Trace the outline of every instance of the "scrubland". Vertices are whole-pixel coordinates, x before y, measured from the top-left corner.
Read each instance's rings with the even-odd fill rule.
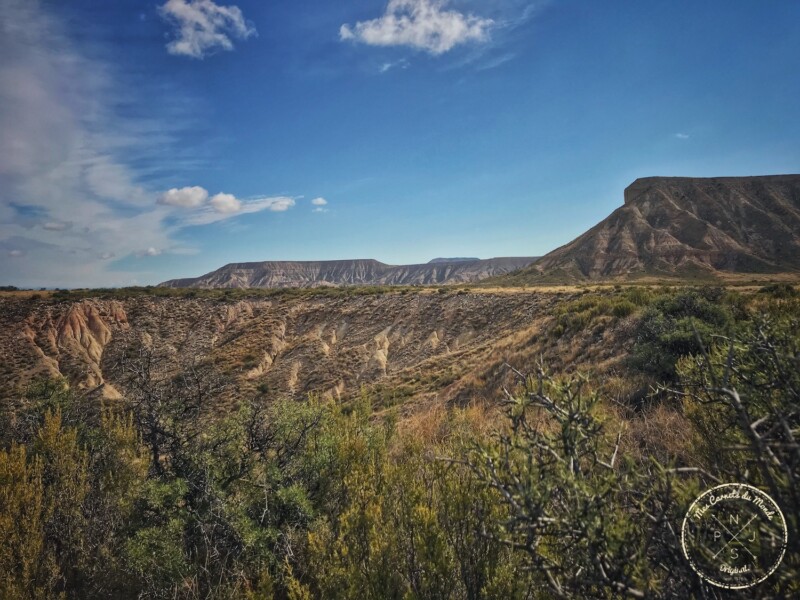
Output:
[[[0,437],[0,598],[690,598],[775,598],[800,596],[800,486],[800,298],[792,285],[777,284],[758,288],[659,286],[596,286],[533,290],[419,289],[233,290],[116,290],[50,293],[8,300],[5,319],[28,325],[26,353],[6,373]],[[714,588],[696,576],[680,551],[680,527],[687,507],[702,490],[729,480],[763,488],[779,503],[787,522],[789,545],[781,567],[762,585],[738,592]],[[96,358],[91,386],[83,370]],[[20,371],[48,364],[30,378]],[[413,301],[416,311],[396,316]]]

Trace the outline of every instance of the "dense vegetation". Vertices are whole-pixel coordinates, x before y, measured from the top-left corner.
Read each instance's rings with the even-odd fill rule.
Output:
[[[797,597],[800,593],[800,444],[800,299],[780,286],[749,298],[716,288],[660,292],[633,287],[603,298],[586,294],[555,315],[553,335],[562,336],[615,319],[631,318],[636,330],[628,367],[631,377],[645,377],[652,387],[645,402],[621,406],[597,392],[603,387],[581,377],[549,377],[545,365],[530,365],[531,376],[522,372],[500,408],[454,407],[413,423],[392,413],[377,420],[368,395],[343,405],[311,397],[307,402],[243,399],[235,412],[216,414],[214,399],[227,386],[201,359],[185,365],[163,349],[141,346],[128,348],[115,373],[126,400],[102,406],[70,390],[64,381],[39,381],[3,410],[0,425],[0,598],[490,598],[737,597],[702,583],[682,556],[678,536],[685,509],[699,492],[722,480],[749,483],[767,490],[783,509],[789,529],[789,546],[783,565],[769,580],[739,597]],[[665,440],[658,453],[629,434],[636,420],[659,410],[678,415],[688,431],[680,445]]]

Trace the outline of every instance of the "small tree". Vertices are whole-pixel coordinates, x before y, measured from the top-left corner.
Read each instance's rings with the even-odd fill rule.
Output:
[[[559,382],[548,377],[540,367],[534,379],[519,374],[525,383],[524,393],[519,394],[505,393],[510,430],[497,436],[496,443],[481,446],[476,450],[470,463],[475,475],[488,486],[497,491],[509,510],[509,516],[486,533],[528,556],[529,567],[536,575],[544,593],[557,597],[597,597],[622,594],[643,598],[646,591],[635,586],[647,579],[647,537],[641,537],[641,522],[637,522],[636,511],[642,501],[633,492],[630,477],[618,464],[619,434],[614,438],[607,435],[597,410],[597,395],[585,392],[585,381],[580,378]]]

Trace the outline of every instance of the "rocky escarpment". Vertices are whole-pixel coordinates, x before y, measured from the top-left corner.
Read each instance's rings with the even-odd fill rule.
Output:
[[[517,281],[540,281],[637,277],[646,275],[713,276],[723,273],[800,273],[800,175],[705,178],[653,177],[638,179],[624,191],[625,204],[600,223],[568,244],[555,250],[515,276]]]
[[[20,314],[24,306],[5,305],[4,309],[9,311],[3,317],[3,331],[0,335],[0,360],[3,364],[6,388],[13,388],[15,383],[29,381],[36,377],[65,376],[80,389],[97,392],[107,397],[118,397],[118,392],[105,381],[102,365],[105,350],[116,334],[127,331],[129,327],[125,310],[121,302],[114,301],[86,300],[66,305],[30,302],[28,313]]]
[[[537,259],[530,257],[481,259],[435,259],[428,264],[406,265],[388,265],[375,260],[299,261],[272,261],[230,264],[197,278],[171,280],[161,283],[161,287],[234,288],[262,288],[307,287],[350,285],[421,285],[463,283],[475,282],[488,277],[505,274],[529,265]]]

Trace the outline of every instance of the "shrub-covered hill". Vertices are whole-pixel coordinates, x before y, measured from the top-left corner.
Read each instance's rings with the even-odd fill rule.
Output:
[[[714,288],[653,291],[641,288],[580,294],[549,305],[547,323],[539,333],[557,344],[614,328],[631,332],[625,358],[591,376],[564,371],[554,377],[544,364],[512,353],[498,402],[437,403],[410,414],[383,409],[366,388],[352,399],[235,393],[222,412],[219,399],[236,386],[229,375],[151,338],[129,343],[119,355],[113,368],[118,399],[105,403],[60,379],[40,379],[4,399],[0,416],[0,598],[620,598],[790,598],[800,593],[799,477],[800,301],[794,288],[776,286],[748,296]],[[790,542],[780,567],[763,583],[738,593],[712,586],[697,576],[679,549],[684,512],[700,491],[729,480],[765,489],[781,506]],[[651,387],[639,395],[620,394],[644,382]],[[740,554],[728,552],[724,558],[737,566]]]

